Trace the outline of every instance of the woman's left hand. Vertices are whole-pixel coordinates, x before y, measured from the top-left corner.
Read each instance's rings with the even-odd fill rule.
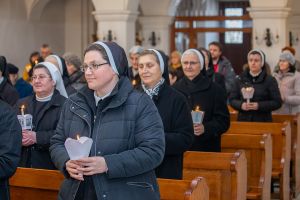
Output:
[[[84,158],[77,160],[80,164],[81,168],[78,168],[78,170],[82,171],[84,176],[85,175],[87,176],[92,175],[107,172],[108,170],[104,157],[99,157],[100,156],[96,157],[90,157]]]

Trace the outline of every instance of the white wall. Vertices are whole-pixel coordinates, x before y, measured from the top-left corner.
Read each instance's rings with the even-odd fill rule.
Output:
[[[66,0],[65,9],[65,52],[70,52],[74,53],[80,57],[82,57],[84,49],[86,48],[88,44],[92,42],[92,36],[95,32],[95,20],[93,15],[91,14],[94,9],[91,0]]]
[[[40,46],[44,43],[50,44],[55,52],[62,53],[64,49],[64,1],[60,0],[53,0],[47,5],[45,10],[42,13],[41,18],[28,21],[27,18],[26,9],[23,1],[17,0],[0,0],[0,7],[0,54],[5,56],[9,62],[16,64],[19,68],[23,69],[24,65],[28,62],[30,53],[39,49]]]

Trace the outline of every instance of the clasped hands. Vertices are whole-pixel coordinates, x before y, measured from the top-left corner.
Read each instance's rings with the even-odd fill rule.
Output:
[[[258,110],[258,106],[259,107],[257,102],[251,102],[249,103],[245,102],[243,103],[242,104],[241,109],[245,111],[254,110]]]
[[[83,175],[84,176],[88,176],[101,173],[107,172],[108,169],[105,161],[104,157],[97,156],[95,157],[88,157],[77,160],[70,160],[66,162],[66,169],[71,177],[77,180],[84,181]]]

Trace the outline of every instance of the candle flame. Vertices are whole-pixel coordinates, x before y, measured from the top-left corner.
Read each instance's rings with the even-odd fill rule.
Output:
[[[135,79],[133,80],[132,81],[132,85],[135,86],[137,84]]]
[[[76,135],[77,140],[81,139],[80,138],[79,134]]]
[[[34,61],[35,65],[38,64],[38,60],[36,60]]]
[[[25,109],[25,105],[22,105],[21,108],[23,111]]]
[[[195,111],[200,111],[200,106],[196,106]]]

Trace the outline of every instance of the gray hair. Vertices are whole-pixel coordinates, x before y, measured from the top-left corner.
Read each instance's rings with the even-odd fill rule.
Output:
[[[79,70],[80,70],[80,66],[82,65],[81,61],[79,57],[73,53],[68,53],[70,52],[66,53],[63,55],[63,59],[64,58],[66,63],[69,64],[75,65],[74,66],[75,68]]]
[[[142,47],[138,45],[137,46],[133,46],[129,51],[129,55],[132,54],[142,54],[140,53],[144,50],[143,47]]]

